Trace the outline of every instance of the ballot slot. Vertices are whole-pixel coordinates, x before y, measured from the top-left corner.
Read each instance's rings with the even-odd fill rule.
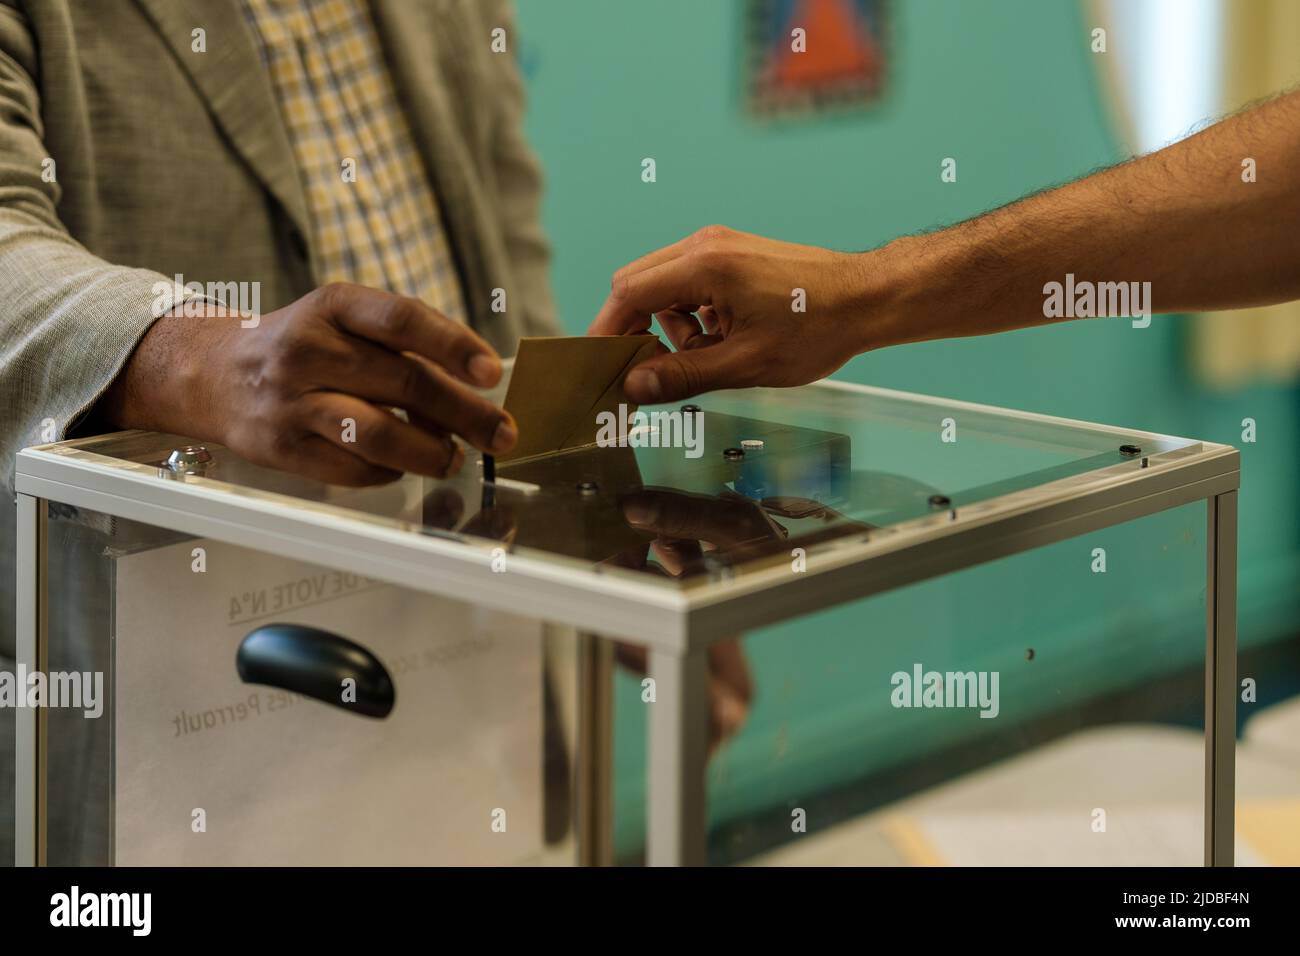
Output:
[[[680,448],[588,446],[496,465],[495,510],[509,514],[512,543],[607,565],[664,573],[671,564],[671,577],[687,577],[710,572],[721,562],[729,565],[787,551],[806,536],[832,537],[860,532],[864,527],[835,510],[846,505],[852,490],[851,451],[848,436],[702,411],[704,443],[699,457],[685,456]],[[671,561],[656,560],[651,544],[692,542]],[[502,477],[540,487],[536,495],[513,494],[499,483]]]
[[[673,528],[628,522],[628,508],[638,496],[643,517],[655,505],[689,521],[703,546],[700,554],[681,564],[672,577],[680,579],[767,561],[800,545],[813,546],[860,534],[874,525],[858,515],[905,511],[934,490],[886,473],[853,471],[853,444],[848,434],[711,411],[700,411],[701,454],[692,457],[679,448],[586,445],[515,461],[497,461],[492,495],[484,496],[480,467],[465,467],[455,476],[439,480],[409,474],[389,485],[367,488],[337,487],[248,462],[218,444],[204,443],[205,461],[179,470],[168,467],[169,451],[193,447],[184,436],[131,432],[89,445],[95,455],[106,450],[157,480],[189,482],[217,494],[288,496],[304,508],[344,512],[481,548],[529,549],[554,559],[572,559],[599,567],[643,570],[662,578],[663,567],[652,557],[642,558],[651,542],[672,537]]]
[[[157,480],[187,482],[215,495],[265,498],[482,548],[527,551],[544,560],[573,562],[574,571],[628,567],[658,573],[664,569],[655,561],[627,557],[666,535],[653,521],[628,522],[629,495],[641,496],[640,517],[652,517],[654,504],[666,504],[698,525],[701,559],[687,561],[673,577],[683,580],[723,565],[730,574],[763,568],[795,547],[827,548],[916,521],[959,520],[973,506],[1039,489],[1058,480],[1121,468],[1154,467],[1199,447],[1193,442],[835,383],[788,389],[750,389],[713,393],[681,406],[641,409],[618,402],[622,376],[653,342],[640,340],[526,339],[520,357],[579,355],[558,379],[555,364],[518,364],[491,395],[499,402],[509,389],[557,401],[516,403],[530,454],[497,460],[497,480],[487,498],[475,452],[457,475],[439,481],[411,475],[380,489],[341,488],[242,460],[224,447],[179,436],[129,432],[64,443],[50,450]],[[654,424],[656,413],[694,417],[696,445],[684,449]],[[602,441],[594,412],[616,414],[620,426],[613,447]],[[555,404],[557,417],[523,415]],[[536,441],[541,426],[552,427],[547,441]]]

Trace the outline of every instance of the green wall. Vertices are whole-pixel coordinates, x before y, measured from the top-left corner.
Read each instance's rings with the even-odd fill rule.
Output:
[[[580,334],[602,302],[611,272],[621,263],[712,222],[798,241],[848,249],[869,248],[902,233],[939,227],[1120,158],[1099,99],[1083,20],[1075,0],[909,0],[893,3],[891,90],[875,111],[773,124],[756,123],[742,112],[740,100],[741,0],[566,0],[562,3],[519,0],[522,56],[530,86],[529,132],[548,173],[545,221],[555,249],[554,280],[565,326]],[[1202,652],[1204,508],[1190,507],[1028,557],[1013,558],[750,636],[747,644],[760,690],[751,724],[712,764],[714,819],[730,819],[852,779],[966,735],[1010,731],[1017,720],[1192,662]],[[1138,331],[1125,320],[1085,322],[995,336],[895,348],[855,359],[838,374],[842,379],[1238,445],[1242,450],[1240,603],[1242,644],[1246,647],[1295,633],[1300,616],[1300,519],[1294,493],[1300,486],[1300,405],[1295,388],[1266,386],[1210,395],[1189,378],[1184,354],[1188,322],[1169,315]],[[879,686],[914,660],[945,669],[984,660],[1021,668],[1003,689],[1005,720],[900,723]],[[638,687],[627,677],[619,684],[617,793],[621,842],[638,837],[643,758]],[[1107,546],[1112,565],[1104,580],[1087,572],[1087,554],[1096,545]],[[938,162],[949,155],[958,159],[958,183],[940,183]],[[1256,418],[1259,442],[1241,446],[1239,422]],[[658,182],[641,183],[640,161],[656,159]],[[1035,657],[1032,674],[1022,668],[1027,645],[1051,649]]]

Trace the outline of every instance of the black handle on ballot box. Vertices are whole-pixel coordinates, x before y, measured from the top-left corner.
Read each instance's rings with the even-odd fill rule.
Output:
[[[238,673],[244,682],[267,685],[302,694],[354,713],[376,718],[386,718],[395,705],[395,689],[389,673],[377,657],[364,647],[348,639],[318,628],[294,624],[268,624],[251,631],[240,644],[236,657]]]

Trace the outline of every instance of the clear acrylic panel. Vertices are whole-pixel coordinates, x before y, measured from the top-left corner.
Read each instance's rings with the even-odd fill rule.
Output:
[[[50,712],[50,863],[573,862],[597,851],[575,833],[601,831],[605,783],[614,791],[614,859],[637,860],[644,828],[644,652],[606,644],[535,619],[357,577],[354,567],[324,567],[51,503],[49,670],[104,677],[104,716]],[[719,732],[709,770],[714,862],[772,862],[800,847],[859,846],[835,828],[879,818],[866,843],[893,851],[854,862],[1013,862],[990,853],[1009,837],[943,854],[954,817],[977,811],[976,829],[994,831],[1040,811],[1042,863],[1125,843],[1061,844],[1075,819],[1049,759],[1014,796],[980,780],[1128,719],[1200,732],[1202,682],[1160,684],[1164,710],[1145,715],[1133,706],[1144,680],[1172,681],[1171,666],[1198,667],[1204,647],[1204,505],[1194,505],[719,643],[716,666],[752,691],[752,701],[732,687],[715,701],[714,730],[739,723],[735,736]],[[93,486],[111,471],[126,498],[147,498],[153,483],[183,483],[246,524],[272,504],[301,516],[340,517],[486,550],[503,542],[568,571],[625,573],[663,588],[701,588],[788,557],[793,546],[834,546],[934,512],[961,509],[1070,477],[1144,468],[1147,458],[1196,450],[1200,443],[835,384],[714,394],[681,413],[704,423],[698,457],[679,447],[589,448],[498,466],[496,487],[483,486],[475,463],[445,482],[409,476],[384,487],[343,489],[249,463],[213,444],[198,462],[169,468],[168,457],[192,443],[182,436],[127,431],[45,448],[71,465],[60,479]],[[272,625],[325,630],[369,649],[398,688],[395,716],[376,722],[330,700],[244,682],[236,663],[242,641]],[[988,718],[963,708],[892,706],[893,676],[936,673],[999,697]],[[1087,810],[1133,827],[1145,791],[1106,784]],[[614,764],[605,765],[602,668],[614,656]],[[1199,789],[1150,812],[1200,821]],[[1165,781],[1203,778],[1182,749]],[[1181,835],[1150,862],[1184,862]],[[1111,552],[1109,571],[1089,567],[1093,547]],[[1098,781],[1118,784],[1128,771],[1092,770]]]
[[[323,567],[51,502],[48,539],[50,576],[48,672],[82,684],[79,705],[48,708],[48,863],[58,865],[576,864],[576,824],[580,659],[586,646],[575,633],[520,614],[505,614],[359,577],[347,569]],[[360,665],[352,688],[339,681],[325,693],[285,681],[283,646],[261,645],[260,669],[242,677],[241,649],[258,635],[283,633],[268,626],[298,625],[309,652],[288,661],[300,676],[321,662],[310,655],[324,634],[347,638],[373,655],[392,684],[391,711],[381,718],[360,713],[378,692]]]
[[[707,768],[711,863],[760,865],[1201,865],[1204,849],[1205,505],[1195,503],[715,644],[710,661],[712,755]],[[641,863],[644,845],[646,708],[637,669],[624,667],[615,680],[615,848],[621,863]]]
[[[478,461],[471,460],[458,476],[441,481],[410,476],[381,490],[358,492],[248,463],[218,445],[206,445],[210,460],[180,473],[165,466],[169,455],[192,444],[186,437],[132,431],[69,443],[58,452],[103,461],[154,479],[191,482],[218,496],[283,498],[420,533],[453,538],[473,546],[508,545],[551,560],[639,571],[667,586],[685,584],[723,565],[734,571],[800,547],[817,547],[944,510],[963,507],[1117,464],[1198,445],[1182,439],[1151,436],[891,392],[821,383],[796,389],[759,389],[714,393],[687,407],[643,409],[653,423],[642,433],[673,447],[587,447],[541,458],[497,464],[499,483],[491,497],[484,496]],[[707,539],[711,547],[698,554],[676,556],[671,573],[646,548],[666,524],[676,524],[685,536]]]

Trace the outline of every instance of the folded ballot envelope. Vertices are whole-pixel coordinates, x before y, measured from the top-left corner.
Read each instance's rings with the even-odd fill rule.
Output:
[[[517,422],[519,438],[514,450],[497,457],[498,462],[510,462],[595,445],[601,412],[610,412],[619,420],[619,405],[626,405],[625,414],[629,418],[636,408],[623,391],[623,381],[632,367],[655,354],[660,341],[652,334],[620,336],[532,337],[520,340],[504,405]]]
[[[498,456],[493,493],[484,497],[482,509],[462,526],[468,533],[509,540],[512,544],[552,554],[634,568],[646,566],[647,549],[660,532],[628,522],[624,507],[629,493],[647,490],[678,503],[689,500],[692,508],[717,508],[720,522],[729,514],[744,514],[738,503],[748,499],[754,511],[778,515],[781,530],[762,546],[787,561],[786,533],[815,535],[861,533],[855,522],[833,519],[831,509],[845,501],[852,479],[849,435],[735,414],[737,399],[701,399],[714,409],[690,413],[692,438],[686,441],[686,412],[674,408],[661,413],[681,416],[681,426],[647,424],[654,442],[623,442],[622,431],[638,412],[622,388],[628,372],[660,350],[657,337],[648,335],[526,338],[520,341],[503,404],[518,422],[519,440],[510,454]],[[776,408],[778,399],[765,403],[753,397],[740,401],[738,410]],[[749,561],[758,555],[759,546],[747,539],[737,552]],[[610,422],[619,422],[619,442],[607,441]],[[715,546],[709,552],[713,559],[724,553]]]

